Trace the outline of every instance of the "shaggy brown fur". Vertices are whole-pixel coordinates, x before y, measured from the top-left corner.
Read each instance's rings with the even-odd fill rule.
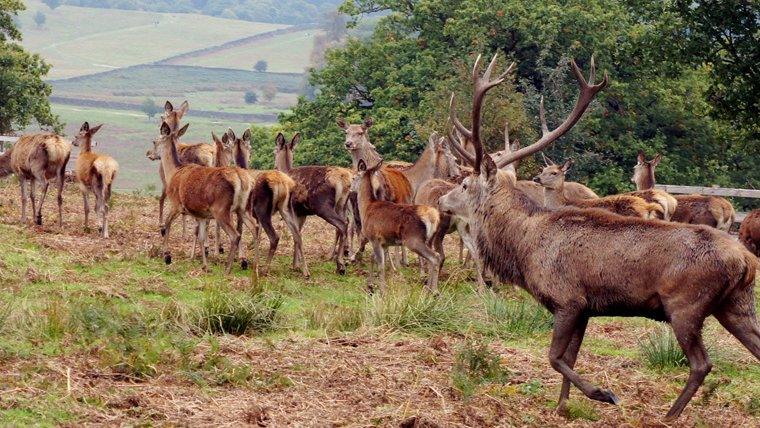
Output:
[[[624,216],[639,217],[645,219],[663,218],[664,211],[661,205],[654,203],[650,203],[639,197],[627,195],[613,195],[602,198],[590,199],[567,199],[564,189],[564,180],[565,174],[572,164],[570,159],[562,165],[550,164],[544,167],[542,173],[534,178],[535,181],[545,187],[545,207],[555,209],[565,205],[570,205],[582,208],[599,208]]]
[[[656,189],[649,189],[645,190],[640,190],[627,193],[625,194],[641,198],[648,202],[659,204],[663,209],[663,214],[661,218],[666,221],[670,221],[676,210],[678,203],[675,197],[662,190]]]
[[[360,159],[358,166],[361,181],[358,192],[358,203],[362,226],[362,235],[372,244],[375,262],[378,266],[382,292],[386,289],[385,269],[385,249],[389,246],[404,245],[426,260],[429,270],[429,276],[426,287],[429,291],[435,291],[437,287],[437,280],[441,262],[441,256],[432,249],[429,244],[435,233],[440,222],[440,218],[437,209],[424,205],[399,204],[388,201],[377,199],[370,178],[381,167],[381,163],[368,169],[364,161]],[[371,266],[367,283],[369,291],[373,291],[372,279],[373,275]]]
[[[108,208],[111,192],[111,187],[119,168],[118,163],[110,156],[98,153],[92,152],[92,136],[100,129],[102,125],[91,128],[86,121],[81,127],[79,132],[73,141],[72,145],[81,147],[76,163],[76,175],[83,198],[85,219],[84,226],[88,229],[89,211],[89,192],[93,193],[95,197],[95,211],[101,214],[101,235],[104,239],[109,237],[108,216]]]
[[[749,213],[742,223],[739,230],[739,239],[747,248],[757,256],[760,257],[760,209],[755,209]]]
[[[251,179],[251,192],[248,209],[264,230],[268,237],[270,244],[266,262],[262,274],[268,273],[271,265],[271,261],[277,249],[279,242],[279,236],[272,223],[272,216],[278,211],[294,238],[294,257],[302,260],[301,267],[302,273],[307,279],[310,275],[307,264],[303,255],[303,246],[301,234],[293,208],[291,198],[296,186],[295,181],[283,172],[272,170],[256,171],[247,169],[251,150],[251,136],[250,129],[246,129],[239,139],[230,128],[226,134],[230,140],[234,142],[234,158],[237,166],[247,171]],[[256,257],[258,261],[259,231],[257,226],[255,245]]]
[[[671,220],[676,222],[696,224],[704,224],[728,232],[735,220],[735,210],[729,201],[724,198],[714,196],[692,195],[673,195],[677,205],[671,216]],[[635,183],[638,191],[652,189],[656,184],[655,171],[661,160],[661,155],[657,155],[651,160],[646,160],[644,153],[639,152],[631,181]]]
[[[298,225],[299,232],[307,217],[315,214],[336,228],[338,247],[336,258],[336,269],[339,274],[344,274],[346,270],[344,261],[344,257],[348,226],[346,210],[353,175],[351,171],[345,168],[325,166],[312,166],[292,167],[293,152],[300,139],[300,134],[296,134],[288,143],[284,137],[281,133],[276,136],[275,166],[278,170],[287,174],[295,181],[296,186],[292,194],[292,202]],[[294,267],[301,263],[306,263],[298,255],[294,253]]]
[[[16,174],[19,180],[22,206],[21,222],[26,222],[27,200],[27,184],[30,184],[29,197],[31,201],[34,220],[37,225],[42,225],[42,208],[51,179],[57,179],[58,187],[57,197],[58,213],[58,223],[62,228],[62,193],[66,166],[70,156],[71,144],[62,137],[51,133],[35,133],[21,136],[14,146],[7,150],[0,160],[0,177],[7,176],[12,172]],[[39,205],[36,204],[35,189],[37,181],[42,185],[42,191]]]
[[[554,211],[544,209],[516,190],[514,174],[497,174],[497,165],[483,151],[480,138],[472,138],[476,148],[476,173],[440,199],[440,205],[449,212],[469,216],[483,263],[503,280],[512,282],[524,288],[554,314],[554,329],[549,355],[551,366],[564,376],[557,411],[564,411],[571,383],[591,399],[618,404],[616,396],[589,383],[573,369],[590,316],[641,316],[669,322],[689,362],[690,372],[686,385],[666,416],[668,422],[678,417],[711,370],[711,362],[700,337],[704,321],[711,314],[760,361],[760,328],[755,317],[754,284],[758,260],[742,246],[725,234],[706,227],[622,217],[594,209],[565,208]],[[580,118],[598,92],[607,85],[607,77],[599,84],[594,84],[594,67],[587,82],[573,60],[571,67],[581,90],[571,114],[553,131],[547,132],[535,143],[514,154],[515,159],[527,157],[543,149],[566,133]],[[483,77],[475,79],[473,130],[480,127],[480,104],[486,91],[503,81],[503,76],[491,82],[490,75],[495,63],[495,56]]]
[[[246,209],[251,190],[249,172],[236,167],[208,167],[191,164],[185,165],[181,164],[176,146],[178,140],[184,133],[188,125],[173,133],[168,124],[162,123],[160,145],[162,150],[161,159],[167,180],[167,196],[172,203],[163,228],[165,260],[167,264],[171,263],[171,254],[168,249],[168,241],[171,224],[180,213],[190,214],[198,220],[199,230],[199,240],[201,248],[205,247],[208,220],[213,218],[225,231],[230,239],[230,251],[225,271],[229,273],[238,251],[243,250],[239,245],[244,222],[252,230],[256,228],[255,221]],[[206,251],[201,251],[204,269],[208,269]],[[247,268],[248,264],[246,257],[241,257],[243,268]],[[238,218],[237,228],[233,226],[232,215]]]

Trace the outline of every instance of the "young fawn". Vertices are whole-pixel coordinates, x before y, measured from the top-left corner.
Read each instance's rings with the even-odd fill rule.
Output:
[[[109,238],[108,214],[111,191],[111,187],[119,168],[118,163],[109,155],[92,152],[92,138],[101,128],[103,124],[90,128],[89,122],[84,122],[72,143],[76,147],[81,147],[76,163],[76,175],[83,197],[85,218],[84,227],[88,229],[90,208],[89,203],[89,193],[93,193],[95,197],[95,211],[101,215],[101,237]]]

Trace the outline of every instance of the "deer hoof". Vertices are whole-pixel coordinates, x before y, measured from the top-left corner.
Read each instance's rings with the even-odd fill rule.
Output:
[[[336,270],[339,275],[345,275],[346,273],[346,269],[345,265],[339,265]]]
[[[164,260],[166,265],[168,265],[172,263],[172,258],[171,254],[167,253],[164,256]]]
[[[35,224],[39,226],[43,225],[42,224],[42,218],[41,214],[39,215],[37,215],[35,219]]]
[[[620,401],[619,399],[612,391],[608,390],[598,389],[592,393],[589,398],[599,401],[609,403],[615,405],[619,405]]]
[[[249,263],[247,259],[242,259],[241,262],[241,269],[246,270],[248,269],[249,265]]]
[[[209,255],[209,249],[208,247],[204,247],[204,253],[207,258]]]
[[[166,231],[165,227],[162,226],[160,229],[161,236],[164,237],[166,235]]]
[[[224,254],[224,248],[221,246],[219,246],[218,249],[218,253],[220,254]]]

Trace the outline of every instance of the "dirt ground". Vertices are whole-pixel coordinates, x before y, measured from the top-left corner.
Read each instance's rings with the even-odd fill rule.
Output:
[[[507,384],[490,386],[465,400],[452,385],[451,376],[454,351],[463,339],[460,335],[417,336],[364,328],[344,335],[308,337],[293,331],[276,338],[219,336],[220,352],[232,361],[249,365],[259,379],[254,386],[199,387],[170,372],[147,379],[130,379],[103,372],[88,355],[45,356],[39,353],[24,359],[0,359],[0,409],[12,408],[16,400],[33,398],[50,399],[50,391],[37,387],[6,389],[1,380],[28,375],[29,369],[53,391],[64,391],[52,398],[60,407],[70,405],[77,419],[67,425],[254,426],[400,426],[408,427],[489,426],[664,426],[662,418],[687,378],[686,369],[660,375],[646,369],[640,359],[594,351],[594,342],[603,340],[608,348],[634,348],[644,330],[621,321],[592,321],[587,337],[593,342],[581,350],[577,367],[581,374],[615,392],[622,401],[620,406],[603,405],[583,398],[576,388],[570,397],[592,408],[598,420],[578,419],[570,421],[556,414],[553,408],[562,378],[550,368],[546,355],[548,333],[533,344],[494,341],[489,347],[501,357],[510,374]],[[6,180],[0,189],[0,222],[29,231],[35,242],[52,251],[68,252],[75,258],[98,260],[160,254],[156,198],[142,195],[114,195],[110,241],[98,238],[96,226],[86,233],[82,226],[82,199],[74,184],[67,184],[64,209],[65,223],[63,230],[55,224],[55,192],[48,193],[42,227],[20,224],[18,187],[14,180]],[[675,426],[760,426],[760,417],[750,415],[742,404],[753,397],[712,393],[724,383],[731,383],[730,376],[718,370],[708,377],[711,387],[702,387]],[[307,221],[305,240],[307,259],[324,261],[332,246],[332,232],[316,219]],[[723,350],[734,364],[751,366],[758,363],[724,331],[715,329],[712,347]],[[173,232],[175,256],[186,257],[191,244],[179,240],[181,227],[178,222]],[[288,258],[292,248],[288,239],[282,239],[278,256]],[[98,400],[103,406],[82,406],[89,400]],[[204,275],[199,270],[187,273],[191,276]],[[198,359],[207,350],[195,349]],[[740,391],[758,391],[758,386]],[[540,385],[536,392],[531,385]]]

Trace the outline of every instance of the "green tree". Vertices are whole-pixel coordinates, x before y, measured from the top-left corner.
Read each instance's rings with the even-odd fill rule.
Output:
[[[6,133],[25,128],[33,119],[42,127],[50,127],[58,133],[63,129],[56,116],[52,114],[48,98],[51,92],[51,87],[42,80],[49,70],[50,66],[43,61],[39,56],[26,52],[17,42],[21,40],[21,35],[14,23],[13,19],[17,16],[18,12],[24,10],[23,2],[16,0],[5,0],[0,3],[0,134]]]
[[[276,86],[274,83],[270,83],[265,85],[262,89],[262,94],[264,98],[267,102],[271,102],[275,97],[276,96],[278,91]]]
[[[246,91],[244,95],[244,101],[248,104],[256,104],[258,101],[258,95],[253,91]]]
[[[147,115],[148,119],[153,119],[154,116],[162,111],[161,107],[158,106],[153,99],[149,98],[145,98],[142,103],[140,108],[143,113]]]
[[[265,60],[258,60],[254,65],[254,70],[258,72],[266,72],[268,68],[268,62]]]

